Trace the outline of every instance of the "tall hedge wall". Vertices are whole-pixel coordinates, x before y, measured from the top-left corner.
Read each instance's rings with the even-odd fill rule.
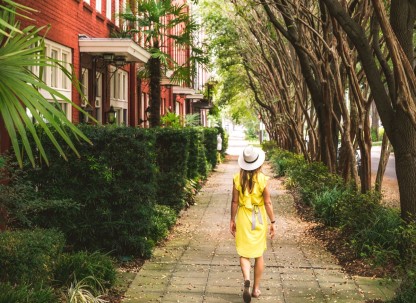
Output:
[[[203,143],[203,132],[201,128],[190,128],[188,129],[190,140],[189,146],[188,169],[188,179],[198,179],[206,177],[206,170],[205,151]]]
[[[187,178],[187,165],[189,150],[189,132],[183,131],[179,131],[173,128],[156,129],[156,151],[157,163],[159,168],[158,181],[159,186],[158,187],[157,194],[159,203],[163,205],[167,205],[178,211],[182,209],[186,204],[183,190],[185,186]]]
[[[44,165],[37,169],[28,169],[28,175],[30,179],[37,187],[45,199],[70,199],[80,203],[80,208],[70,210],[63,214],[64,218],[57,218],[57,209],[47,209],[38,214],[38,224],[44,227],[59,227],[65,234],[69,243],[73,243],[77,249],[97,249],[126,254],[126,253],[145,254],[153,244],[146,236],[151,232],[157,188],[155,154],[155,133],[142,129],[81,126],[82,131],[89,137],[93,144],[80,143],[76,146],[82,157],[78,158],[70,152],[66,153],[69,158],[67,162],[59,156],[47,140],[42,140],[51,163],[49,167]],[[48,216],[54,219],[47,220]]]
[[[208,162],[211,166],[214,169],[217,163],[217,138],[218,130],[215,128],[205,128],[203,129],[204,135],[204,144],[206,153],[206,157]]]
[[[131,254],[135,255],[150,256],[152,249],[156,242],[166,235],[167,229],[174,224],[177,212],[184,207],[189,190],[188,179],[198,180],[207,176],[208,168],[206,155],[212,156],[216,149],[213,138],[217,130],[206,131],[201,128],[191,129],[173,129],[169,128],[151,129],[83,125],[79,127],[94,144],[79,142],[76,147],[81,155],[78,159],[69,148],[64,147],[69,161],[64,160],[56,151],[45,135],[41,136],[42,144],[47,152],[50,165],[46,166],[40,159],[37,168],[26,167],[19,182],[27,182],[21,187],[28,191],[27,195],[20,195],[36,201],[19,201],[19,206],[9,210],[22,219],[16,227],[29,227],[56,228],[64,233],[68,244],[76,250],[80,249],[110,251],[119,255]]]

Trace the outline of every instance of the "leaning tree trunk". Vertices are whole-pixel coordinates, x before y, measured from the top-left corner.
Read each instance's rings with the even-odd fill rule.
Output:
[[[160,59],[151,57],[148,62],[149,66],[150,80],[150,118],[149,116],[150,127],[156,127],[160,126],[160,106],[161,94],[160,90],[161,72],[161,64]]]
[[[391,152],[391,146],[386,134],[385,132],[383,136],[382,143],[380,157],[377,173],[375,181],[375,191],[380,192],[381,192],[383,179],[385,171],[389,158],[389,156]]]

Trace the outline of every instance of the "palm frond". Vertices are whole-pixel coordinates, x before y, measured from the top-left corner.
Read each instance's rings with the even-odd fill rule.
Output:
[[[46,85],[41,79],[42,73],[38,76],[31,72],[30,67],[37,67],[41,70],[46,67],[52,66],[60,68],[73,83],[76,89],[80,91],[80,87],[78,82],[70,71],[66,70],[59,61],[46,58],[44,54],[44,44],[43,39],[38,33],[45,28],[37,28],[32,26],[16,31],[14,27],[18,28],[14,21],[14,15],[10,13],[3,13],[4,21],[12,25],[13,29],[6,29],[7,34],[0,33],[0,79],[0,113],[10,137],[19,164],[23,165],[23,154],[27,154],[31,163],[35,166],[35,161],[28,135],[31,135],[42,158],[48,163],[46,155],[36,131],[33,122],[41,126],[55,147],[65,159],[66,156],[62,147],[51,130],[54,129],[69,147],[79,156],[74,144],[66,130],[73,134],[77,140],[81,139],[91,143],[84,134],[66,118],[65,114],[46,99],[40,92],[42,90],[48,93],[52,99],[68,103],[82,112],[82,109],[62,94]],[[34,122],[27,116],[26,109],[31,112]]]

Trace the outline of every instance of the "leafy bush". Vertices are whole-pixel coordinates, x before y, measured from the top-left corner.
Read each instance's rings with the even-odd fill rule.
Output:
[[[203,129],[204,133],[204,143],[206,159],[213,169],[215,167],[217,163],[217,138],[218,130],[214,128],[205,128]]]
[[[188,169],[187,175],[188,179],[196,180],[203,178],[207,175],[201,173],[201,171],[206,173],[205,152],[203,142],[203,133],[201,128],[190,128],[187,130],[189,133],[189,144]],[[199,168],[204,165],[204,169]]]
[[[156,130],[156,147],[157,163],[159,168],[158,181],[159,186],[157,191],[158,203],[160,204],[167,205],[178,211],[180,211],[185,205],[184,190],[187,178],[187,164],[189,149],[189,133],[185,131],[166,128],[164,129]]]
[[[69,286],[75,280],[86,280],[83,282],[90,282],[89,286],[95,289],[99,289],[102,286],[106,288],[113,286],[116,280],[116,271],[112,259],[108,256],[98,252],[91,253],[84,251],[73,253],[65,253],[60,256],[57,263],[54,277],[55,279],[55,283],[59,286]],[[84,279],[88,277],[94,277],[94,279]]]
[[[343,183],[338,176],[330,174],[326,168],[321,163],[313,163],[309,164],[302,160],[296,160],[296,156],[288,152],[277,149],[269,151],[275,170],[287,176],[286,182],[297,188],[302,194],[302,201],[309,204],[313,207],[316,217],[321,220],[324,224],[341,228],[358,257],[369,258],[379,266],[391,262],[402,268],[401,280],[402,284],[398,290],[395,299],[390,303],[401,303],[416,302],[416,223],[405,223],[401,220],[399,211],[381,206],[379,193],[371,192],[364,194],[359,193],[353,186]]]
[[[167,127],[178,128],[182,127],[181,118],[180,116],[173,112],[168,112],[163,116],[161,118],[161,123],[165,126]]]
[[[279,176],[284,176],[288,173],[289,169],[295,169],[297,166],[306,164],[305,160],[299,155],[294,154],[288,151],[281,149],[274,149],[268,151],[268,156],[271,160],[271,164],[275,172]]]
[[[171,216],[160,217],[156,202],[168,206],[176,211],[180,210],[191,200],[194,193],[190,185],[189,176],[196,182],[207,176],[207,162],[205,157],[204,132],[203,128],[157,129],[142,129],[113,126],[109,127],[81,125],[81,130],[93,143],[78,142],[77,149],[82,156],[78,158],[63,144],[68,161],[64,160],[44,134],[38,131],[51,165],[47,166],[39,158],[35,170],[29,163],[12,183],[7,197],[2,196],[0,202],[7,199],[8,211],[13,219],[13,227],[30,227],[57,228],[64,233],[68,242],[74,250],[81,250],[111,252],[120,255],[135,255],[149,257],[155,244],[171,224]],[[194,149],[191,162],[189,156],[190,141]],[[210,144],[211,148],[216,152],[216,145]],[[217,129],[212,129],[206,133],[214,133]]]
[[[11,171],[8,184],[4,185],[0,184],[0,205],[7,211],[7,222],[5,222],[9,227],[18,228],[30,228],[38,226],[60,226],[63,217],[75,216],[81,206],[79,203],[69,199],[55,200],[48,200],[43,198],[31,181],[27,179],[25,172],[18,170]]]
[[[401,275],[402,281],[400,287],[397,289],[395,298],[390,303],[401,303],[416,302],[416,234],[416,223],[414,220],[413,222],[406,224],[402,226],[400,236],[401,240],[400,242],[401,246],[400,247],[402,259],[401,261],[402,277]]]
[[[400,233],[402,222],[398,212],[396,210],[379,207],[371,213],[367,214],[369,218],[366,218],[367,224],[361,224],[360,228],[354,230],[351,235],[352,239],[351,241],[356,251],[364,257],[371,256],[377,264],[385,264],[387,261],[394,260],[398,261],[400,257],[399,246],[400,248]]]
[[[286,173],[290,176],[297,186],[299,187],[303,202],[307,204],[311,204],[314,196],[323,192],[327,190],[338,186],[342,186],[343,182],[340,177],[329,172],[326,166],[319,162],[314,162],[309,164],[305,162],[295,161],[296,165],[293,166],[292,162],[288,162],[291,163],[290,173],[286,168]]]
[[[50,230],[34,229],[36,230],[8,231],[0,233],[0,281],[14,283],[29,283],[40,284],[49,282],[52,278],[53,272],[57,258],[63,249],[65,242],[63,235],[59,232],[54,230]]]
[[[155,240],[158,241],[166,237],[171,227],[175,224],[177,217],[177,212],[169,206],[161,205],[156,205],[155,210],[156,213],[153,220],[152,231]]]
[[[334,226],[338,226],[340,221],[339,214],[339,206],[338,204],[343,194],[344,190],[336,187],[327,191],[322,192],[316,195],[313,199],[313,207],[316,215],[325,225]]]
[[[46,139],[44,143],[51,163],[48,167],[41,165],[36,169],[31,169],[27,166],[29,180],[34,184],[43,198],[49,200],[60,200],[69,199],[76,202],[79,208],[73,207],[71,211],[59,212],[54,208],[39,212],[33,219],[35,224],[44,227],[56,227],[64,232],[68,241],[76,249],[111,251],[117,254],[128,254],[143,255],[153,248],[153,242],[145,239],[151,237],[151,227],[154,209],[157,186],[156,179],[155,146],[155,137],[152,131],[141,129],[122,127],[110,127],[88,126],[80,126],[83,132],[90,138],[94,145],[80,142],[77,148],[82,157],[78,159],[70,153],[68,161],[64,161]]]
[[[32,288],[27,285],[12,285],[9,283],[0,283],[0,303],[54,303],[59,302],[52,288]]]

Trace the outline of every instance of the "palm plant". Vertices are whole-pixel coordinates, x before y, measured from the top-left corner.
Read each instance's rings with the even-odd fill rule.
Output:
[[[191,77],[195,72],[196,63],[202,64],[206,63],[206,58],[203,54],[202,50],[194,45],[192,37],[198,27],[196,22],[190,16],[186,5],[173,4],[171,0],[134,0],[124,13],[120,14],[121,18],[127,21],[129,28],[120,35],[133,37],[138,33],[144,33],[145,48],[151,53],[151,57],[148,62],[145,71],[149,79],[150,87],[150,127],[160,126],[160,103],[161,97],[160,93],[161,73],[162,70],[173,70],[172,82],[177,83],[185,82],[189,84]],[[171,40],[177,47],[189,47],[191,51],[191,55],[185,63],[179,64],[165,51],[166,47],[162,42]],[[179,34],[172,33],[172,29],[180,25],[183,28]]]
[[[57,106],[46,99],[39,90],[43,90],[50,94],[55,101],[62,100],[82,111],[77,105],[56,90],[49,87],[42,81],[42,69],[48,66],[58,66],[72,81],[75,77],[59,62],[46,57],[43,37],[39,33],[45,27],[37,28],[32,25],[20,30],[20,23],[16,19],[16,14],[22,18],[34,11],[11,0],[1,0],[0,5],[0,114],[11,140],[16,157],[21,167],[23,162],[23,155],[25,152],[34,166],[35,162],[33,152],[29,140],[30,134],[33,138],[41,157],[48,163],[45,151],[41,143],[35,126],[39,125],[62,156],[66,158],[65,154],[52,131],[56,132],[78,156],[78,153],[69,135],[68,130],[77,137],[89,142],[88,138],[74,125],[67,119],[63,111]],[[31,71],[31,67],[39,67],[41,75],[36,75]],[[74,79],[73,84],[79,89],[78,83]],[[27,111],[31,111],[32,119],[27,115]]]

